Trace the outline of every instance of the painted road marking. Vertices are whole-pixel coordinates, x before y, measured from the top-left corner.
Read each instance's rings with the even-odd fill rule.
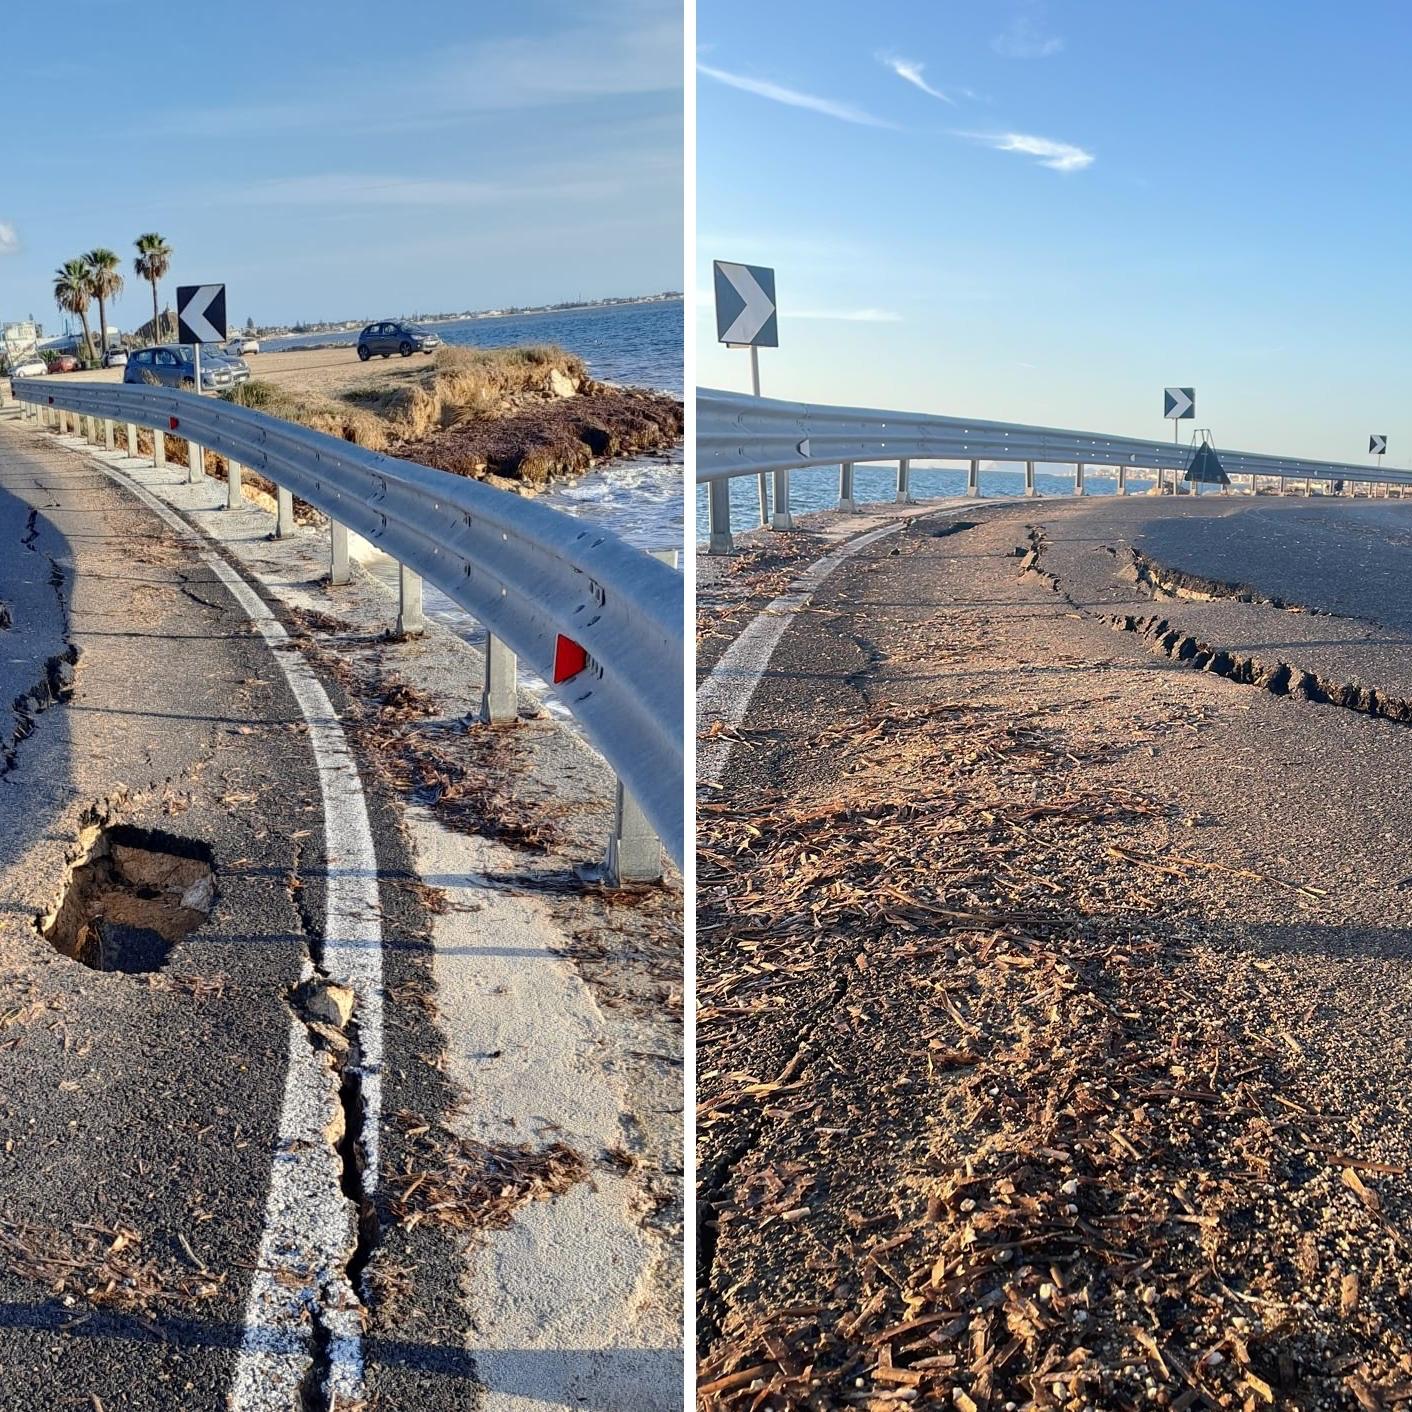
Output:
[[[337,1095],[301,1021],[291,1019],[287,1077],[257,1269],[247,1303],[241,1350],[229,1402],[232,1412],[280,1412],[298,1406],[315,1313],[330,1336],[327,1399],[329,1406],[355,1405],[365,1398],[361,1305],[343,1267],[356,1237],[355,1217],[340,1187],[341,1162],[324,1137]],[[382,938],[376,860],[365,798],[354,757],[322,684],[265,603],[219,555],[203,549],[198,554],[223,582],[269,646],[308,725],[323,802],[327,860],[323,966],[329,977],[355,990],[364,1119],[358,1138],[364,1155],[363,1190],[371,1198],[378,1183],[383,1044]],[[95,457],[105,470],[187,540],[200,537],[182,518],[127,475]]]
[[[726,733],[707,739],[700,738],[713,723],[719,721],[727,732],[743,723],[756,690],[768,669],[774,650],[797,612],[841,564],[867,546],[899,530],[916,518],[947,518],[975,512],[984,507],[969,504],[914,515],[851,539],[807,568],[748,624],[697,689],[697,723],[696,780],[717,785],[735,742]]]

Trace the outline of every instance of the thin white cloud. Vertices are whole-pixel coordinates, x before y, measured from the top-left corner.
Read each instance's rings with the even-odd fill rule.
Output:
[[[768,81],[756,80],[698,63],[697,68],[699,72],[718,82],[775,102],[816,112],[847,122],[871,127],[892,128],[896,125],[850,105],[803,93]]]
[[[867,323],[895,323],[902,322],[902,316],[894,311],[872,308],[865,308],[856,310],[820,310],[784,311],[789,319]]]
[[[924,64],[893,55],[879,53],[878,60],[889,68],[899,77],[929,95],[955,107],[955,100],[944,92],[931,86],[923,77]]]
[[[1019,15],[1014,18],[1003,32],[992,40],[992,49],[1003,56],[1013,58],[1038,58],[1050,56],[1064,49],[1064,41],[1060,36],[1046,33],[1029,15]]]
[[[19,240],[18,233],[14,225],[4,220],[0,220],[0,256],[15,254],[19,251]]]
[[[956,134],[988,145],[999,151],[1016,153],[1035,157],[1041,164],[1049,169],[1065,173],[1080,171],[1092,165],[1096,159],[1094,154],[1076,145],[1028,134],[1012,133],[960,133]]]

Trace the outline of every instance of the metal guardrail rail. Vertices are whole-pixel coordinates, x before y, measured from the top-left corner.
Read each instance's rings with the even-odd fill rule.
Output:
[[[682,575],[667,564],[584,521],[481,483],[358,447],[348,442],[215,398],[155,387],[20,378],[12,383],[16,398],[36,415],[70,414],[104,421],[111,449],[114,423],[170,434],[253,470],[328,516],[335,534],[351,529],[447,595],[547,682],[555,681],[556,664],[578,665],[575,643],[587,657],[558,689],[562,699],[679,865],[684,851],[684,595]]]
[[[1089,432],[916,413],[782,401],[705,388],[698,389],[696,427],[697,481],[711,486],[712,549],[728,536],[727,482],[734,477],[775,475],[775,528],[788,528],[788,472],[825,466],[842,468],[840,501],[851,502],[851,472],[856,463],[898,462],[898,499],[907,499],[910,462],[918,460],[969,462],[968,493],[977,494],[980,461],[1025,463],[1028,487],[1033,487],[1033,465],[1042,462],[1074,465],[1079,489],[1085,466],[1117,467],[1122,488],[1127,470],[1184,471],[1190,451],[1172,443]],[[1412,472],[1359,465],[1218,449],[1221,462],[1229,475],[1412,486]]]

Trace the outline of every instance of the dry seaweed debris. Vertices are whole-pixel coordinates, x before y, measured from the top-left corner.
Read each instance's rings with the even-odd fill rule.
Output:
[[[1190,963],[1179,897],[1146,895],[1149,870],[1133,867],[1132,824],[1164,815],[1159,801],[1101,786],[1092,750],[1042,719],[948,704],[883,711],[814,745],[857,741],[835,796],[807,804],[771,797],[702,807],[699,1050],[707,1322],[698,1395],[703,1409],[953,1406],[987,1412],[1019,1408],[1400,1408],[1412,1404],[1412,1267],[1404,1233],[1410,1212],[1397,1165],[1354,1156],[1357,1127],[1309,1102],[1286,1036],[1278,989],[1237,991]],[[746,1071],[762,1029],[787,1025],[819,995],[830,997],[779,1071]],[[1226,869],[1240,885],[1295,886],[1249,869]],[[762,1121],[771,1127],[769,1154],[753,1152]]]
[[[0,1260],[11,1274],[41,1282],[67,1305],[78,1301],[127,1313],[139,1313],[181,1307],[212,1298],[222,1289],[225,1277],[202,1266],[196,1270],[170,1269],[142,1255],[142,1235],[131,1228],[80,1224],[68,1236],[53,1229],[0,1220]]]
[[[389,1177],[393,1219],[410,1228],[426,1220],[464,1230],[506,1229],[512,1222],[516,1211],[527,1202],[558,1196],[588,1177],[588,1166],[583,1156],[560,1141],[544,1147],[492,1145],[459,1136],[447,1128],[424,1121],[413,1114],[404,1113],[393,1116],[409,1139],[410,1149],[400,1170]]]

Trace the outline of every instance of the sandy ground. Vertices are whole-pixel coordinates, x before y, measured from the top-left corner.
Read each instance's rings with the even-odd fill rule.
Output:
[[[246,358],[253,379],[269,381],[292,392],[337,396],[357,385],[373,385],[383,388],[409,384],[430,366],[432,359],[425,355],[371,359],[366,365],[360,362],[353,347],[261,353]],[[60,376],[76,380],[121,382],[125,371],[121,367]]]

